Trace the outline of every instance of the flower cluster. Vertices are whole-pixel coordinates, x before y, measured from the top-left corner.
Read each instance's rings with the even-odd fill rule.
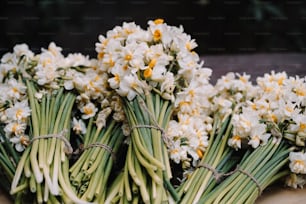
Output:
[[[169,26],[160,19],[148,22],[149,25],[146,31],[134,23],[125,23],[121,26],[117,26],[112,30],[108,31],[106,37],[99,35],[99,43],[96,43],[96,50],[98,53],[99,65],[101,69],[106,71],[110,74],[109,83],[111,88],[115,89],[120,95],[126,97],[131,100],[137,95],[153,90],[157,92],[165,99],[174,101],[174,93],[177,83],[184,81],[190,82],[195,70],[201,67],[198,54],[192,51],[197,45],[193,39],[183,31],[182,27]]]
[[[249,93],[244,103],[240,103],[238,112],[233,115],[232,123],[233,125],[233,135],[231,139],[229,139],[228,144],[237,150],[240,149],[243,143],[247,143],[256,149],[259,145],[265,145],[271,136],[277,140],[286,139],[294,146],[296,146],[297,152],[291,152],[289,157],[290,161],[290,165],[289,166],[292,173],[297,174],[306,174],[306,161],[305,153],[299,151],[305,148],[306,119],[305,112],[306,88],[306,82],[305,78],[293,77],[288,77],[285,72],[276,73],[272,71],[270,74],[266,73],[263,77],[258,77],[256,85],[251,86],[245,93]],[[300,175],[297,177],[296,175],[291,177],[287,182],[289,186],[297,187],[298,183],[304,183],[305,179]],[[249,86],[240,86],[244,88]]]
[[[24,146],[28,145],[29,141],[29,137],[26,133],[27,125],[27,120],[31,113],[28,103],[27,91],[26,87],[20,78],[16,77],[16,73],[23,71],[23,66],[35,55],[29,50],[28,45],[22,44],[14,46],[14,52],[5,54],[1,59],[0,70],[0,79],[2,84],[0,87],[0,107],[1,125],[3,128],[5,135],[15,146],[16,150],[20,152],[24,150]],[[1,138],[2,141],[4,138]]]
[[[175,102],[175,107],[177,111],[175,115],[176,120],[171,120],[167,130],[167,135],[173,142],[168,146],[171,159],[178,163],[182,161],[186,167],[190,166],[189,162],[191,161],[190,155],[192,158],[194,166],[196,161],[202,158],[204,152],[208,144],[208,135],[212,128],[212,120],[211,116],[213,108],[211,99],[215,94],[215,89],[209,82],[209,77],[211,76],[212,70],[207,68],[200,69],[192,76],[190,84],[185,88],[178,92]]]
[[[41,53],[36,55],[30,50],[26,44],[16,45],[13,52],[5,54],[1,59],[0,70],[0,77],[2,85],[0,88],[0,110],[1,122],[6,136],[15,146],[16,150],[21,152],[29,144],[30,140],[27,134],[27,123],[28,117],[32,114],[28,102],[27,90],[24,79],[30,79],[35,81],[41,90],[34,96],[39,99],[43,97],[45,93],[58,90],[60,87],[64,87],[66,91],[76,91],[77,95],[77,107],[79,111],[74,116],[72,120],[74,133],[83,135],[87,132],[84,121],[99,114],[98,126],[105,126],[107,117],[114,111],[113,118],[118,121],[124,121],[124,115],[119,98],[108,89],[107,82],[108,78],[106,74],[97,69],[97,60],[92,59],[79,53],[70,54],[66,57],[61,53],[62,49],[53,43],[49,44],[48,49],[42,49]]]
[[[233,123],[234,127],[232,140],[230,139],[229,144],[237,149],[241,147],[241,140],[247,140],[249,145],[255,148],[261,144],[265,144],[270,136],[279,137],[283,134],[288,137],[296,137],[294,136],[290,136],[286,133],[289,132],[294,133],[298,139],[303,130],[303,118],[305,122],[304,112],[305,102],[305,79],[296,78],[287,76],[285,72],[279,73],[271,72],[271,74],[265,74],[264,77],[258,77],[256,86],[255,84],[253,90],[256,90],[255,94],[244,103],[240,108],[240,112],[233,116]],[[302,141],[302,146],[304,146],[304,142]]]
[[[251,99],[256,91],[249,80],[251,75],[229,73],[219,79],[214,87],[209,81],[209,78],[211,74],[211,69],[199,69],[193,77],[188,87],[177,93],[177,97],[175,102],[177,110],[177,120],[172,120],[169,125],[168,132],[169,137],[174,141],[173,145],[169,147],[171,157],[176,163],[183,162],[186,167],[190,166],[189,164],[192,158],[193,167],[197,164],[198,160],[201,159],[208,145],[209,135],[212,129],[214,114],[219,114],[221,118],[224,118],[233,112],[233,106],[245,103],[246,99]],[[233,147],[235,142],[231,138],[228,143],[233,143]],[[236,144],[240,146],[240,142]]]

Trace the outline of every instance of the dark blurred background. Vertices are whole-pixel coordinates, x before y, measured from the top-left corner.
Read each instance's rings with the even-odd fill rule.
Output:
[[[185,29],[196,41],[199,45],[196,51],[201,55],[263,53],[288,52],[301,53],[306,51],[306,3],[302,0],[288,0],[270,1],[248,0],[187,0],[183,1],[175,0],[136,0],[132,1],[120,0],[96,0],[92,1],[78,0],[39,0],[1,0],[0,7],[0,55],[11,50],[15,44],[24,42],[30,45],[31,50],[39,51],[41,47],[46,47],[52,41],[64,48],[64,52],[81,52],[95,57],[94,47],[99,34],[104,34],[110,29],[117,25],[121,25],[123,21],[133,21],[145,28],[148,20],[158,18],[164,18],[169,25],[183,25]]]

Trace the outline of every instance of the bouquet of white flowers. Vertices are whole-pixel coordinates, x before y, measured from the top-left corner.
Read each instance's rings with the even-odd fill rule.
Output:
[[[1,58],[0,69],[0,168],[1,188],[10,193],[15,203],[187,203],[254,203],[263,190],[274,182],[286,178],[285,183],[293,188],[302,187],[306,182],[306,156],[305,152],[306,130],[306,78],[290,77],[284,72],[278,73],[273,72],[257,78],[257,84],[252,84],[248,74],[229,73],[221,77],[214,86],[210,81],[212,69],[204,68],[199,56],[194,50],[197,46],[196,41],[183,31],[183,27],[170,26],[160,19],[148,22],[148,27],[144,29],[134,23],[124,23],[107,32],[106,36],[100,35],[96,45],[97,59],[92,59],[79,53],[69,54],[65,57],[61,52],[61,48],[52,43],[38,54],[32,53],[26,44],[16,45],[12,53],[7,53]]]
[[[97,182],[100,186],[106,184],[111,166],[109,159],[118,149],[123,140],[122,133],[120,129],[124,116],[120,101],[111,91],[107,89],[105,76],[95,69],[98,62],[80,54],[69,54],[66,58],[60,53],[61,49],[51,42],[47,50],[43,48],[41,54],[35,55],[24,45],[18,45],[14,48],[14,52],[6,54],[1,61],[2,84],[1,89],[1,154],[2,158],[1,165],[7,175],[8,181],[11,185],[10,193],[16,195],[15,202],[21,202],[26,192],[36,193],[36,202],[67,202],[71,200],[77,203],[87,203],[79,198],[78,191],[84,183],[89,181],[88,188],[96,188],[96,186],[90,183],[91,175],[90,173],[84,181],[81,176],[77,177],[81,182],[75,188],[75,179],[74,174],[69,175],[69,159],[73,153],[73,146],[77,147],[82,144],[87,148],[76,164],[81,163],[83,157],[89,150],[99,152],[95,154],[107,154],[94,166],[100,166],[96,174],[106,177]],[[93,145],[100,142],[100,151]],[[13,145],[17,151],[13,151]]]

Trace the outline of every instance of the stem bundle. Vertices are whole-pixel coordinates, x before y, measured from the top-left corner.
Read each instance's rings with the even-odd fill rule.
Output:
[[[17,196],[23,193],[23,190],[29,189],[31,193],[35,193],[37,203],[50,202],[58,203],[63,201],[79,203],[86,203],[79,201],[70,184],[68,174],[69,162],[66,154],[71,154],[71,146],[69,142],[70,132],[70,122],[71,112],[74,104],[75,96],[71,93],[66,93],[60,88],[54,96],[53,93],[46,93],[39,101],[35,96],[36,90],[33,83],[27,80],[27,86],[29,99],[32,112],[31,117],[31,133],[32,137],[30,142],[30,146],[25,150],[18,164],[15,175],[12,182],[11,189],[11,194],[17,194],[16,198],[22,199],[22,196]],[[58,196],[60,196],[61,200],[58,200]]]
[[[170,182],[172,176],[166,147],[164,143],[165,141],[164,129],[167,125],[170,118],[172,105],[166,100],[161,99],[159,95],[148,94],[143,99],[141,96],[137,96],[132,102],[125,100],[125,111],[131,130],[131,136],[123,172],[117,178],[112,185],[109,192],[105,203],[126,203],[130,202],[157,203],[169,202],[169,200],[178,200],[178,197]]]

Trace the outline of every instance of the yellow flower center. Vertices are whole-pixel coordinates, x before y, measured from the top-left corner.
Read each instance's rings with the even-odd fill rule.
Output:
[[[114,79],[118,84],[120,81],[120,76],[117,74],[115,74]]]
[[[115,63],[111,58],[109,61],[109,66],[112,67],[116,64]]]
[[[190,51],[192,50],[191,43],[189,42],[187,42],[186,45],[185,45],[187,50]]]
[[[148,67],[152,69],[156,64],[156,59],[152,59],[149,64]]]
[[[302,131],[306,129],[306,123],[300,123],[300,130],[302,130]]]
[[[278,85],[283,85],[283,80],[284,82],[285,77],[280,77],[277,82],[278,82]]]
[[[125,28],[127,29],[124,29],[125,34],[129,35],[133,33],[133,30],[129,29]]]
[[[129,70],[128,69],[128,65],[125,65],[121,68],[125,71]]]
[[[278,120],[277,116],[274,114],[272,114],[271,117],[272,121],[276,123]]]
[[[256,110],[257,108],[256,104],[252,104],[251,106],[253,110]]]
[[[202,156],[203,158],[203,153],[201,149],[197,148],[196,153],[197,151],[197,154],[201,160]]]
[[[271,87],[267,87],[263,90],[266,92],[270,92],[274,89]]]
[[[257,135],[253,137],[253,141],[254,140],[260,141],[259,135],[258,137]]]
[[[17,127],[18,129],[18,124],[16,123],[15,123],[12,128],[12,133],[13,131],[16,135]]]
[[[296,89],[296,94],[299,96],[306,96],[306,90],[301,88],[300,89]]]
[[[242,81],[244,83],[248,82],[247,81],[247,79],[245,77],[241,76],[240,75],[239,80]]]
[[[184,105],[188,106],[192,103],[188,101],[183,101],[179,103],[180,108],[182,106],[186,106]]]
[[[94,81],[98,81],[100,78],[101,77],[97,75],[96,77],[95,75]]]
[[[136,90],[138,86],[137,83],[133,82],[131,85],[132,88]]]
[[[231,138],[236,141],[240,141],[241,139],[242,138],[238,135],[236,135]]]
[[[20,143],[25,146],[28,146],[30,143],[29,139],[27,137],[23,136],[21,136],[20,139]]]
[[[43,66],[45,66],[51,63],[51,59],[47,58],[49,59],[47,59],[42,62]]]
[[[163,24],[164,23],[164,19],[159,18],[154,20],[154,24],[158,25],[159,24]]]
[[[287,111],[291,113],[294,111],[293,108],[292,108],[288,106],[285,107],[286,111]]]
[[[190,90],[189,93],[190,96],[193,97],[194,97],[195,93],[194,90]]]
[[[19,92],[17,88],[15,87],[13,87],[12,90],[14,93],[18,93]]]
[[[152,75],[152,70],[153,69],[149,68],[145,70],[144,73],[144,77],[147,78],[151,77]]]
[[[173,149],[172,151],[171,149],[171,154],[175,154],[179,152],[178,149]]]
[[[21,118],[23,113],[23,110],[22,109],[18,109],[16,112],[16,116],[17,118]]]
[[[100,60],[103,58],[105,53],[103,52],[99,52],[97,58]]]
[[[159,41],[161,39],[162,35],[161,31],[158,29],[156,29],[153,34],[153,37],[154,41]]]
[[[130,61],[132,59],[132,55],[131,54],[127,54],[126,56],[125,54],[125,59],[126,61]]]
[[[85,114],[88,115],[92,114],[93,113],[93,109],[89,107],[84,107],[84,109],[83,109]]]
[[[305,166],[305,165],[304,161],[300,160],[295,160],[294,163],[294,165]]]

